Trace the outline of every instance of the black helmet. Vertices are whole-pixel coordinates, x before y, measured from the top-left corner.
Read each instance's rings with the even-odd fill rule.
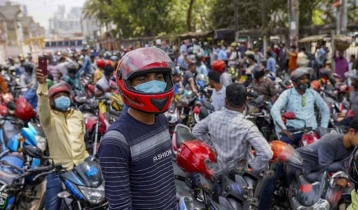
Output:
[[[324,77],[329,78],[331,71],[330,70],[325,68],[321,68],[319,71],[320,77]]]
[[[34,68],[34,67],[30,62],[26,62],[24,65],[25,72],[26,71],[31,71],[32,72]]]
[[[358,185],[358,147],[357,145],[352,153],[349,163],[348,168],[348,173],[350,181],[352,181],[355,185],[357,189]]]
[[[79,68],[79,65],[77,63],[73,62],[68,62],[70,63],[66,64],[66,66],[65,66],[69,74],[70,73],[76,73]]]
[[[252,73],[253,73],[254,78],[257,79],[265,75],[265,70],[264,66],[256,65],[255,65]]]

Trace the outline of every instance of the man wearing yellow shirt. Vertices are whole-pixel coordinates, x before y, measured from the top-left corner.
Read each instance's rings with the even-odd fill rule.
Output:
[[[94,73],[93,82],[94,84],[97,83],[98,80],[102,78],[103,74],[103,70],[105,66],[106,65],[104,60],[100,59],[98,60],[97,61],[97,69]]]
[[[86,149],[84,141],[84,135],[85,131],[82,112],[76,110],[70,109],[70,103],[71,87],[66,83],[59,83],[52,86],[49,90],[46,81],[47,75],[43,75],[41,69],[36,69],[36,78],[39,84],[37,91],[38,99],[38,111],[41,125],[47,138],[50,157],[53,158],[55,165],[61,165],[68,170],[72,169],[74,165],[82,163],[89,155]],[[56,195],[62,191],[62,186],[60,178],[54,174],[49,174],[47,178],[45,210],[55,210],[60,209],[61,201]]]

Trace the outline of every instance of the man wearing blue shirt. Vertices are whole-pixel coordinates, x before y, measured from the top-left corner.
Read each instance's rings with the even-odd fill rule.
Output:
[[[91,61],[88,55],[87,54],[87,49],[83,48],[81,52],[84,57],[83,60],[83,64],[80,70],[81,75],[82,73],[87,74],[92,74],[94,73],[93,70]]]
[[[316,62],[318,66],[318,69],[322,68],[323,66],[324,61],[327,57],[327,53],[325,49],[324,48],[324,44],[322,43],[319,47],[316,59]]]
[[[316,129],[318,125],[314,111],[315,105],[319,108],[321,116],[321,121],[320,126],[326,128],[327,128],[329,120],[330,113],[327,105],[319,94],[315,91],[309,88],[309,78],[310,74],[306,68],[297,68],[291,75],[291,79],[295,87],[284,91],[279,97],[273,106],[271,110],[271,114],[274,121],[279,128],[277,131],[282,133],[280,139],[285,142],[291,144],[297,144],[300,139],[301,139],[302,133],[293,134],[286,129],[299,128],[303,128],[306,124],[306,127],[312,127],[312,129]],[[285,110],[287,112],[293,112],[299,120],[295,119],[287,121],[287,128],[282,120],[281,115],[281,110]]]
[[[273,77],[274,79],[276,76],[276,61],[272,56],[272,52],[268,51],[266,53],[267,61],[266,68]]]
[[[223,45],[222,45],[220,50],[218,52],[218,60],[222,60],[226,62],[227,62],[228,58],[225,46]]]

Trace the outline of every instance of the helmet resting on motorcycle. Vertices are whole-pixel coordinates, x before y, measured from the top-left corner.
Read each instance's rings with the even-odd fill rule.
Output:
[[[174,64],[167,54],[163,50],[156,48],[139,48],[125,54],[119,62],[117,69],[116,77],[117,84],[124,103],[134,109],[150,113],[163,113],[169,108],[174,92],[171,74]],[[132,80],[138,77],[146,75],[150,73],[163,74],[163,78],[166,86],[163,92],[153,93],[147,93],[135,89],[132,85]]]
[[[28,121],[33,117],[35,116],[35,113],[31,105],[31,104],[28,103],[24,97],[20,96],[17,100],[16,103],[16,108],[14,113],[16,117],[24,121]]]
[[[213,70],[219,72],[221,74],[225,71],[226,67],[226,65],[224,61],[222,60],[217,60],[213,62],[212,66]]]

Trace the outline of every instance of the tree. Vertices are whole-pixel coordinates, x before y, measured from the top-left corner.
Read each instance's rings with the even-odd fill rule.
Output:
[[[196,0],[190,0],[189,5],[188,11],[187,14],[187,31],[193,31],[192,22],[192,16],[194,1]]]

